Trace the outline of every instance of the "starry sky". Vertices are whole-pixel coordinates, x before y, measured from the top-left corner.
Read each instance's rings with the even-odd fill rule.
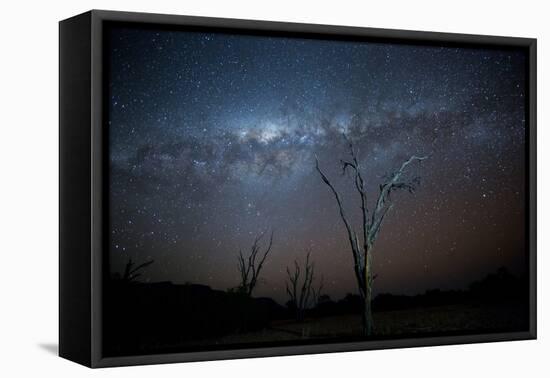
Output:
[[[237,256],[241,248],[246,252],[261,231],[274,231],[273,251],[267,260],[254,296],[269,296],[283,304],[287,299],[285,293],[286,267],[311,252],[317,278],[324,276],[324,292],[334,299],[357,292],[347,235],[331,192],[315,170],[315,156],[343,198],[344,205],[359,234],[360,217],[359,200],[350,175],[342,175],[339,160],[349,156],[342,133],[354,140],[373,207],[379,185],[411,155],[429,155],[429,159],[409,166],[409,177],[420,177],[421,183],[416,193],[398,192],[392,196],[394,207],[385,219],[374,250],[375,282],[374,293],[416,294],[432,288],[459,289],[504,265],[517,275],[526,273],[525,222],[526,55],[522,50],[433,46],[189,31],[144,29],[123,25],[112,27],[108,35],[108,99],[110,223],[110,272],[121,272],[127,259],[156,261],[143,272],[143,280],[199,283],[223,290],[239,285]]]

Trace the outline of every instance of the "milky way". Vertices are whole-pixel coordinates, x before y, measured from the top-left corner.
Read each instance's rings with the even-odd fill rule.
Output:
[[[255,293],[283,302],[286,266],[310,251],[318,277],[324,276],[325,292],[335,299],[357,291],[347,236],[332,195],[315,170],[315,156],[342,195],[346,210],[359,228],[359,199],[350,176],[342,175],[339,159],[349,156],[341,133],[348,135],[357,147],[373,206],[380,183],[412,154],[429,155],[428,159],[409,168],[410,177],[420,176],[421,183],[415,194],[397,193],[392,197],[394,207],[385,220],[373,256],[377,275],[374,292],[416,293],[433,288],[461,288],[504,265],[516,274],[524,274],[526,267],[525,230],[525,126],[526,60],[525,51],[308,39],[115,27],[108,33],[109,51],[110,222],[111,226],[110,260],[112,272],[120,272],[129,258],[139,262],[152,258],[156,261],[143,274],[142,280],[202,283],[223,291],[238,284],[237,256],[240,249],[247,250],[260,231],[274,231],[274,245]]]

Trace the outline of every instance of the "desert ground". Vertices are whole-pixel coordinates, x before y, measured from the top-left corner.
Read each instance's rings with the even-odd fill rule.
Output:
[[[521,329],[527,325],[523,323],[522,310],[516,307],[503,305],[486,306],[482,307],[473,305],[454,305],[404,310],[386,311],[374,313],[375,329],[375,337],[423,336],[433,334],[450,333],[497,332],[501,330]],[[205,345],[230,345],[256,343],[265,341],[274,342],[294,341],[312,339],[326,339],[348,337],[353,337],[361,334],[361,318],[357,315],[339,315],[320,318],[309,318],[302,322],[287,320],[275,321],[261,331],[227,335],[216,339],[203,340],[200,344]]]

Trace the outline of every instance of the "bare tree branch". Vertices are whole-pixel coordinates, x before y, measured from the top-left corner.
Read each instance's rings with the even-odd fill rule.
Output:
[[[241,249],[239,252],[238,259],[238,266],[241,278],[241,281],[238,287],[239,291],[251,297],[251,295],[257,283],[261,271],[268,256],[272,249],[273,243],[273,231],[271,232],[269,240],[265,250],[261,256],[259,261],[257,264],[256,260],[261,248],[260,244],[262,239],[265,234],[265,230],[256,237],[250,250],[248,257],[245,257]]]
[[[401,165],[400,169],[392,174],[389,180],[380,186],[380,190],[375,209],[372,213],[369,229],[367,233],[367,242],[371,247],[379,234],[381,224],[387,213],[393,206],[389,203],[392,191],[405,189],[412,193],[416,188],[420,179],[417,177],[409,181],[401,181],[403,175],[408,165],[415,161],[422,161],[428,158],[425,156],[419,157],[413,155]]]
[[[344,176],[348,171],[352,173],[355,188],[360,197],[362,221],[361,226],[363,246],[359,248],[359,240],[356,233],[348,219],[345,213],[342,200],[338,192],[319,166],[319,161],[316,155],[316,168],[325,184],[329,187],[337,203],[341,218],[346,228],[354,261],[354,269],[360,293],[364,301],[363,321],[365,334],[369,336],[372,332],[372,315],[371,311],[372,283],[377,276],[373,274],[372,257],[372,249],[380,231],[384,219],[393,206],[390,198],[392,191],[407,190],[412,193],[418,185],[419,181],[417,177],[410,180],[403,179],[406,168],[413,162],[425,160],[428,156],[412,156],[402,164],[400,168],[391,175],[389,179],[380,186],[380,191],[373,211],[369,214],[365,184],[361,171],[358,155],[351,140],[344,133],[344,138],[349,148],[350,160],[340,160]]]
[[[302,271],[297,260],[294,261],[294,272],[291,272],[289,267],[287,267],[287,272],[288,280],[286,283],[286,291],[289,296],[291,305],[294,306],[296,313],[296,319],[300,321],[303,320],[306,308],[310,305],[310,298],[313,291],[312,284],[314,277],[314,263],[310,259],[311,251],[308,251],[305,262],[304,271],[303,269],[304,277],[300,287],[300,278]]]
[[[320,282],[317,288],[317,289],[314,287],[312,287],[312,294],[314,302],[314,306],[318,306],[320,298],[321,297],[324,286],[324,276],[321,276]]]
[[[346,228],[348,234],[348,238],[352,249],[352,254],[354,261],[354,270],[358,281],[361,282],[363,281],[362,277],[363,273],[361,269],[362,262],[361,257],[357,235],[351,226],[346,216],[342,202],[339,194],[328,178],[320,168],[318,159],[316,156],[316,168],[320,175],[323,181],[331,190],[335,198],[338,205],[340,216]]]
[[[150,265],[154,262],[154,260],[150,260],[143,263],[134,268],[134,263],[130,257],[125,267],[124,273],[122,277],[122,280],[128,282],[134,282],[137,278],[141,276],[141,273],[136,273],[139,271]]]

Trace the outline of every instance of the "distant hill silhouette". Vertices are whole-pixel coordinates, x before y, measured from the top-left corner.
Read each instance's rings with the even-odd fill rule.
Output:
[[[134,353],[149,353],[162,338],[162,349],[168,345],[184,345],[188,341],[222,336],[226,334],[259,330],[265,327],[274,319],[286,316],[286,310],[270,298],[251,298],[243,295],[214,290],[205,285],[193,284],[176,285],[169,282],[148,283],[128,282],[121,280],[111,280],[105,298],[105,351],[110,355]]]
[[[529,289],[527,277],[519,278],[513,275],[505,268],[499,268],[496,272],[488,275],[482,279],[471,283],[466,290],[449,290],[431,289],[422,294],[409,296],[384,293],[377,295],[373,301],[373,311],[385,311],[409,309],[419,307],[428,307],[461,304],[479,305],[488,304],[517,304],[527,306]],[[310,315],[319,316],[347,314],[357,313],[361,310],[362,302],[358,294],[348,294],[342,299],[334,302],[327,296],[322,297],[315,309],[310,309]]]

